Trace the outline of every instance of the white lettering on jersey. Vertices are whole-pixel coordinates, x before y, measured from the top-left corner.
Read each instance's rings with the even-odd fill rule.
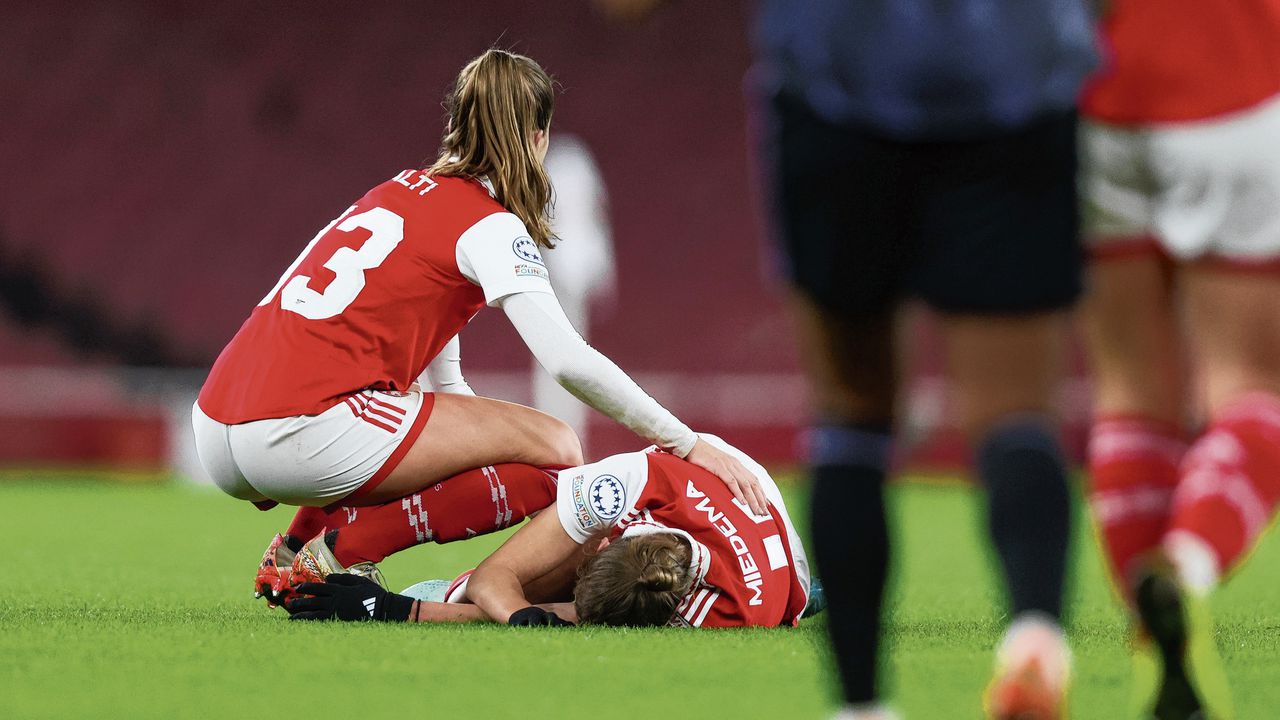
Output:
[[[277,283],[265,297],[258,304],[259,308],[272,302],[281,289],[304,259],[308,256],[314,247],[324,235],[356,209],[357,205],[351,205],[341,215],[323,228],[316,234],[300,254],[279,279]]]
[[[415,190],[425,185],[425,188],[417,193],[420,197],[425,195],[437,186],[436,182],[430,178],[427,174],[417,170],[405,170],[395,177],[394,181],[411,190]],[[409,179],[415,175],[415,172],[418,176],[417,180],[411,185]]]
[[[366,285],[365,271],[379,267],[404,238],[404,221],[402,217],[380,206],[347,218],[353,206],[318,234],[308,245],[259,305],[269,304],[279,292],[281,308],[315,321],[330,318],[343,312],[356,298]],[[312,277],[301,274],[288,279],[323,236],[336,227],[339,232],[351,232],[358,229],[370,230],[370,235],[359,248],[339,247],[323,265],[336,275],[322,293],[308,287]]]
[[[367,211],[351,216],[336,226],[336,231],[351,232],[357,229],[369,230],[371,234],[358,250],[347,247],[339,247],[323,266],[336,274],[322,293],[309,288],[310,276],[297,275],[287,283],[281,292],[281,308],[314,320],[331,318],[343,312],[356,298],[366,285],[365,271],[379,267],[404,238],[404,219],[386,208],[374,207]]]
[[[686,496],[691,499],[699,499],[694,508],[706,515],[709,522],[726,537],[738,558],[738,565],[743,577],[744,585],[753,591],[753,596],[749,599],[748,604],[754,606],[763,604],[763,579],[758,566],[745,541],[738,534],[736,526],[711,504],[707,496],[696,488],[692,480],[687,480]]]

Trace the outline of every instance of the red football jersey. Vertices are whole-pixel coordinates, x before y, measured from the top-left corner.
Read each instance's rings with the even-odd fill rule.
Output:
[[[1109,123],[1124,124],[1189,121],[1209,118],[1250,107],[1280,92],[1280,0],[1229,0],[1221,3],[1202,0],[1113,0],[1101,26],[1105,54],[1103,67],[1085,89],[1081,107],[1086,115]]]
[[[711,473],[675,456],[654,450],[616,455],[596,463],[562,471],[558,480],[557,511],[567,533],[581,543],[607,527],[614,538],[657,532],[675,532],[688,539],[693,550],[691,562],[698,579],[677,610],[672,624],[699,627],[775,626],[796,624],[808,600],[809,572],[807,559],[774,483],[760,466],[713,435],[701,437],[734,454],[757,475],[770,498],[770,514],[755,517],[749,508],[738,504],[722,481]]]
[[[219,356],[199,395],[199,406],[210,418],[226,424],[323,412],[350,394],[365,389],[405,391],[433,358],[483,306],[518,291],[552,292],[542,258],[521,221],[503,209],[480,182],[450,177],[432,178],[419,170],[407,170],[371,190],[315,237],[262,301]]]

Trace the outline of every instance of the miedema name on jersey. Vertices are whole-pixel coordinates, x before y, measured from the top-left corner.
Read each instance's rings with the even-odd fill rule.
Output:
[[[686,497],[690,499],[696,499],[695,509],[707,516],[708,522],[727,538],[737,557],[738,565],[742,575],[744,585],[754,593],[747,604],[754,606],[763,605],[763,578],[758,566],[745,540],[740,536],[736,527],[726,516],[712,505],[710,500],[704,493],[697,489],[692,480],[687,480]],[[749,508],[739,505],[748,515],[752,514]]]

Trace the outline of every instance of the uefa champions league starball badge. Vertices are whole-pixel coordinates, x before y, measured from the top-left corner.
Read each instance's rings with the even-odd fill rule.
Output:
[[[517,257],[523,260],[543,265],[544,263],[536,243],[530,238],[526,236],[521,236],[515,240],[512,247],[513,251]]]
[[[591,505],[600,519],[607,521],[617,518],[622,513],[625,497],[625,491],[622,482],[617,478],[611,475],[602,475],[592,481],[588,494]]]

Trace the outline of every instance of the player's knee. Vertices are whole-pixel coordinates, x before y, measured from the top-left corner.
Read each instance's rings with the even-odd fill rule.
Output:
[[[564,422],[554,418],[548,418],[547,429],[541,438],[545,451],[549,456],[545,464],[575,466],[584,464],[584,457],[580,440],[571,426]]]
[[[1211,414],[1228,405],[1238,398],[1253,393],[1280,394],[1280,363],[1258,362],[1246,366],[1224,367],[1215,367],[1211,365],[1204,367],[1206,393],[1208,397],[1209,409]]]

